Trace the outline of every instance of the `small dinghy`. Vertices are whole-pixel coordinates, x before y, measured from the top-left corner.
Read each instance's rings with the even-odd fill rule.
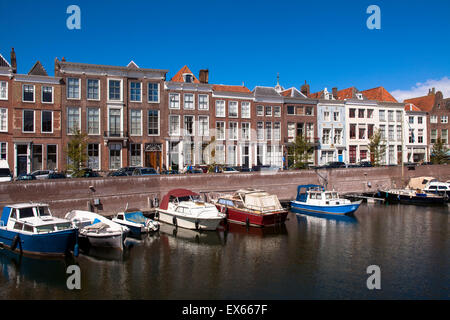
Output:
[[[146,233],[158,231],[161,225],[156,221],[145,217],[141,211],[137,209],[126,209],[125,211],[117,214],[112,220],[114,222],[126,227],[130,229],[130,234],[136,236],[140,236],[142,233]]]

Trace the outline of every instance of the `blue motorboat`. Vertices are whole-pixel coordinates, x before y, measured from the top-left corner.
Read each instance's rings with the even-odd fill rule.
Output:
[[[37,203],[22,203],[20,204],[8,205],[3,208],[0,220],[0,246],[22,254],[40,255],[47,256],[60,256],[73,251],[77,243],[77,228],[74,228],[69,220],[53,217],[47,204]]]
[[[143,233],[148,233],[154,231],[158,231],[160,226],[159,222],[153,220],[145,217],[141,211],[137,209],[128,209],[123,212],[118,213],[112,220],[112,221],[127,227],[131,230],[130,231],[131,235],[139,236]]]
[[[299,185],[297,189],[297,196],[295,201],[291,201],[291,211],[298,213],[319,216],[351,216],[359,207],[362,201],[351,202],[349,199],[340,198],[338,192],[334,191],[327,191],[324,187],[319,185],[310,184],[308,185]]]

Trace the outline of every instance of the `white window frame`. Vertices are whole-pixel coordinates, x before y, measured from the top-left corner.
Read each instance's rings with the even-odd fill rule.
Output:
[[[256,128],[257,140],[260,141],[264,141],[265,135],[265,122],[263,121],[258,121],[256,124]],[[259,131],[260,129],[258,125],[259,124],[262,123],[262,126],[261,131]],[[262,137],[259,137],[259,132],[262,132]]]
[[[89,159],[89,155],[88,150],[89,152],[89,146],[90,144],[94,145],[98,145],[98,168],[90,168],[95,171],[101,170],[101,144],[99,143],[94,143],[96,142],[89,143],[88,141],[87,146],[87,151],[86,149],[88,159],[87,160],[88,163]],[[109,155],[109,152],[108,153]],[[86,165],[87,167],[87,164]]]
[[[101,131],[101,111],[99,107],[87,107],[86,110],[86,130],[88,135],[100,135]],[[98,133],[89,133],[89,109],[97,109],[98,111]]]
[[[46,134],[52,134],[54,130],[53,131],[54,125],[54,111],[52,110],[41,110],[41,133]],[[43,113],[45,112],[50,112],[51,114],[51,127],[53,129],[49,132],[43,131]]]
[[[78,121],[79,125],[78,130],[81,130],[81,108],[79,107],[67,107],[67,115],[66,119],[67,123],[67,135],[72,135],[74,134],[69,131],[69,109],[78,109],[79,113],[78,117],[79,119]]]
[[[281,140],[281,131],[282,133],[281,126],[281,122],[279,121],[275,121],[277,122],[273,122],[272,133],[272,140],[279,141]],[[278,129],[275,128],[275,124],[278,124]],[[279,132],[276,134],[278,135],[277,138],[275,132]]]
[[[440,120],[440,122],[443,124],[447,124],[448,122],[448,116],[446,115],[444,115],[440,117],[441,122]]]
[[[215,111],[216,117],[226,117],[226,104],[225,100],[216,100],[215,105]],[[218,111],[218,103],[223,104],[223,112],[219,114]]]
[[[232,141],[237,141],[239,138],[239,123],[236,121],[230,121],[229,123],[228,121],[229,128],[229,132],[228,139]],[[232,128],[232,124],[235,125],[235,128]],[[233,136],[235,132],[235,137],[232,136],[233,133]]]
[[[5,144],[5,158],[4,160],[8,161],[8,142],[4,141],[0,141],[0,160],[1,158],[1,145],[4,144]]]
[[[41,102],[44,104],[53,104],[54,102],[54,87],[52,86],[41,86]],[[43,98],[44,88],[51,88],[52,90],[51,89],[51,93],[52,99],[51,97],[51,102],[44,102]]]
[[[0,94],[0,100],[8,100],[8,81],[0,81],[0,89],[3,83],[6,84],[5,89],[5,97],[2,97]]]
[[[150,103],[160,103],[160,83],[158,82],[148,82],[147,85],[147,102]],[[158,92],[157,90],[158,97],[157,101],[151,101],[149,100],[150,96],[150,92],[149,87],[150,84],[157,84],[157,88]]]
[[[123,102],[123,79],[115,78],[107,78],[107,101],[110,102]],[[119,81],[120,83],[120,99],[118,100],[115,99],[111,100],[110,97],[110,85],[109,87],[110,81]],[[141,98],[142,100],[142,97]]]
[[[209,95],[207,94],[198,94],[198,110],[205,110],[205,111],[209,110]],[[202,107],[201,108],[200,99],[201,101],[200,97],[206,97],[206,108]]]
[[[271,117],[273,113],[272,110],[272,106],[265,106],[264,111],[264,116],[269,117]],[[270,112],[267,111],[271,110],[270,111]]]
[[[242,140],[249,141],[251,140],[251,123],[249,122],[242,122],[241,125],[241,134]],[[248,138],[245,134],[244,136],[244,126],[247,126],[246,131],[248,134]]]
[[[66,98],[68,100],[81,100],[81,78],[72,77],[68,77],[67,80]],[[78,81],[78,98],[70,98],[69,95],[69,79],[77,79]]]
[[[129,101],[133,103],[142,103],[143,93],[143,83],[140,81],[130,81],[129,92]],[[140,87],[140,99],[138,100],[131,100],[131,89],[132,91],[131,84],[134,83],[139,83]]]
[[[198,118],[198,135],[201,136],[209,136],[209,116],[205,115],[199,115]],[[206,131],[201,130],[201,122],[200,118],[206,118],[207,121],[205,122],[207,123],[206,127]]]
[[[88,78],[86,80],[86,99],[90,101],[100,101],[101,99],[101,83],[100,79]],[[97,81],[98,85],[98,97],[97,99],[91,98],[89,98],[89,81]]]
[[[7,111],[5,113],[6,122],[5,120],[5,129],[2,130],[0,126],[0,132],[8,132],[8,108],[0,108],[0,111],[3,110]],[[1,117],[1,112],[0,115]],[[1,125],[1,121],[0,123]]]
[[[159,110],[149,109],[151,110],[147,110],[147,136],[160,136],[160,121],[161,115],[160,110]],[[148,115],[149,117],[148,112],[151,111],[156,111],[158,116],[158,134],[150,134],[148,133],[149,129],[149,122]]]
[[[430,118],[430,123],[437,123],[438,121],[438,116],[436,115],[431,115]]]
[[[222,141],[226,139],[226,122],[224,121],[216,121],[216,140],[218,140]],[[221,123],[222,125],[223,132],[223,136],[219,136],[218,123]]]
[[[130,143],[129,158],[130,156],[130,165],[135,166],[142,166],[143,164],[143,144],[141,143]],[[131,146],[133,145],[139,145],[140,147],[140,163],[137,165],[132,163],[132,153],[131,155],[132,150]]]
[[[195,94],[193,93],[184,93],[183,96],[183,109],[186,110],[195,110]],[[192,101],[188,103],[192,103],[192,107],[186,107],[186,97],[188,96],[192,96]]]
[[[273,109],[273,113],[274,117],[281,117],[281,106],[274,106]]]
[[[195,136],[196,132],[196,125],[195,116],[193,115],[184,115],[183,118],[183,136],[187,136],[192,137],[190,136]],[[186,127],[185,128],[186,122],[186,118],[192,118],[192,134],[189,134]]]
[[[169,123],[168,121],[169,127],[169,136],[180,136],[180,125],[181,127],[180,120],[180,115],[169,115]],[[176,118],[174,117],[178,118],[178,127],[176,132],[174,133],[171,132],[171,118]]]
[[[169,93],[169,109],[174,109],[179,110],[180,108],[180,93]],[[178,101],[175,107],[172,107],[172,103],[171,96],[176,96],[178,97]]]
[[[36,99],[36,90],[35,85],[27,84],[23,84],[22,87],[22,102],[27,103],[35,103]],[[33,101],[25,101],[24,98],[24,87],[27,86],[32,86],[33,88]]]
[[[143,130],[143,114],[142,109],[130,109],[129,114],[129,128],[130,128],[129,132],[130,136],[142,136]],[[140,115],[140,133],[138,134],[133,134],[132,131],[132,112],[135,112],[138,111]],[[147,115],[148,117],[148,114]]]
[[[36,114],[35,110],[25,109],[23,110],[22,111],[22,133],[35,133],[36,131]],[[24,131],[24,115],[25,111],[32,111],[33,113],[33,131]]]
[[[330,111],[323,111],[323,120],[327,122],[329,122],[331,118],[330,118],[331,116]]]
[[[241,104],[241,118],[247,119],[251,118],[251,103],[248,101],[242,101]]]

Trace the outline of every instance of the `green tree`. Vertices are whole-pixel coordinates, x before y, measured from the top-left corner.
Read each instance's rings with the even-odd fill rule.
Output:
[[[447,155],[446,155],[449,149],[447,148],[443,142],[440,137],[439,137],[433,145],[431,154],[430,159],[433,163],[434,164],[441,164],[448,163]]]
[[[373,161],[372,165],[375,166],[379,166],[380,164],[381,158],[385,155],[386,151],[386,144],[384,138],[383,140],[381,134],[380,130],[377,130],[370,139],[369,142],[369,150]]]
[[[297,135],[294,143],[288,146],[288,162],[291,168],[302,169],[306,169],[308,166],[308,162],[311,152],[313,152],[313,148],[312,144],[308,142],[306,138],[302,135]]]
[[[74,177],[78,177],[82,175],[82,168],[86,167],[87,155],[87,134],[82,132],[77,129],[72,135],[67,147],[66,152],[69,159],[67,169],[72,172]]]

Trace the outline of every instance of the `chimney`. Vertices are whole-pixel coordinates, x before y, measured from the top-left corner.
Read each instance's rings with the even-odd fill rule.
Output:
[[[435,93],[435,88],[434,87],[431,89],[429,89],[428,95],[434,95]]]
[[[13,47],[11,50],[10,60],[11,62],[12,71],[13,73],[17,73],[17,65],[15,52]]]
[[[209,79],[209,73],[208,69],[203,69],[199,71],[199,79],[200,83],[208,83]]]
[[[307,97],[309,96],[310,92],[310,87],[307,83],[305,79],[305,84],[301,86],[300,90],[302,94],[306,96]]]
[[[337,90],[338,92],[337,87],[333,87],[332,90],[332,94],[335,99],[337,99]]]

